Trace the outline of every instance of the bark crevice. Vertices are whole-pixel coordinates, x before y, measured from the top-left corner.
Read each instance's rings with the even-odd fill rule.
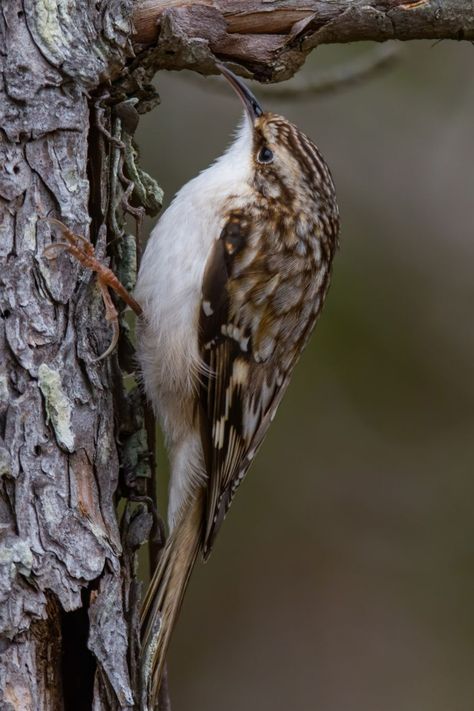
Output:
[[[83,589],[81,594],[82,606],[75,610],[68,612],[62,611],[60,630],[62,651],[61,658],[61,678],[63,694],[64,711],[86,711],[92,708],[96,667],[96,661],[94,656],[87,646],[88,642],[90,627],[88,612],[90,599],[90,589]]]

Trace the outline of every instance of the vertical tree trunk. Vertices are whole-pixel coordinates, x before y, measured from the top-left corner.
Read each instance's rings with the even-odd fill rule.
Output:
[[[118,440],[122,446],[121,456],[124,491],[136,493],[136,475],[148,473],[139,408],[125,403],[116,356],[99,362],[94,361],[111,340],[110,327],[104,322],[102,302],[93,277],[63,251],[53,261],[43,255],[54,231],[43,215],[55,216],[77,233],[98,241],[103,254],[107,235],[118,238],[118,250],[127,276],[133,278],[134,253],[119,216],[121,205],[130,203],[132,192],[123,157],[124,141],[105,137],[110,129],[123,134],[121,119],[112,119],[106,97],[94,96],[99,84],[104,85],[113,71],[117,74],[129,54],[131,0],[100,0],[94,3],[57,0],[3,0],[0,12],[0,308],[0,477],[0,707],[2,711],[105,710],[133,707],[137,683],[137,592],[134,577],[135,551],[149,531],[151,518],[142,504],[126,504],[119,531],[115,508],[119,471]]]

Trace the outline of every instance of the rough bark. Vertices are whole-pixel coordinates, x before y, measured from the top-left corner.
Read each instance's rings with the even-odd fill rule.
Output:
[[[368,40],[381,41],[390,40],[437,39],[474,40],[474,12],[472,4],[466,0],[343,0],[206,0],[142,0],[135,5],[134,20],[136,31],[134,42],[137,49],[150,45],[154,45],[156,65],[170,69],[187,68],[206,74],[216,73],[213,56],[234,62],[247,70],[247,75],[262,81],[279,81],[290,78],[304,62],[310,51],[321,44],[350,42]]]
[[[52,226],[40,216],[56,216],[77,233],[97,239],[103,249],[107,227],[119,232],[122,253],[128,240],[116,217],[118,201],[125,195],[127,176],[113,192],[110,178],[118,150],[95,126],[111,118],[92,93],[123,65],[130,52],[131,0],[110,0],[100,3],[29,0],[6,0],[0,10],[0,310],[2,317],[0,332],[0,524],[0,708],[4,711],[34,711],[59,709],[125,709],[133,706],[137,644],[137,595],[134,566],[135,551],[147,535],[151,519],[142,506],[126,506],[119,531],[116,510],[119,464],[118,438],[123,441],[122,466],[128,450],[135,458],[133,473],[138,475],[137,421],[139,410],[127,406],[130,441],[116,417],[124,397],[116,357],[100,362],[94,361],[110,340],[110,329],[103,321],[103,307],[93,278],[64,252],[51,261],[43,253],[52,240]]]

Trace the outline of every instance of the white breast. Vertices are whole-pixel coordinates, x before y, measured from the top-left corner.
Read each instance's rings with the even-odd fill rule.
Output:
[[[251,131],[246,120],[239,131],[236,141],[220,159],[181,189],[152,232],[142,259],[135,294],[144,311],[144,319],[138,331],[138,352],[145,387],[149,398],[162,419],[166,413],[160,412],[160,403],[165,393],[180,397],[193,392],[196,370],[199,366],[197,329],[203,273],[212,242],[219,237],[224,221],[224,206],[232,194],[244,200],[248,193],[251,164]]]

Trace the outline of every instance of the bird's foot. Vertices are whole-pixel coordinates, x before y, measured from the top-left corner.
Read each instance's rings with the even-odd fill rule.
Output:
[[[106,320],[110,322],[113,330],[113,335],[111,343],[105,352],[95,360],[100,361],[107,357],[114,349],[117,343],[119,335],[118,313],[108,290],[111,287],[138,316],[142,316],[142,309],[138,303],[125,288],[110,268],[105,266],[97,259],[93,245],[83,237],[74,233],[62,222],[54,218],[44,218],[51,223],[59,227],[66,241],[54,243],[45,248],[44,255],[51,259],[51,253],[58,249],[63,249],[77,259],[82,265],[96,273],[98,278],[98,283],[104,303]]]

